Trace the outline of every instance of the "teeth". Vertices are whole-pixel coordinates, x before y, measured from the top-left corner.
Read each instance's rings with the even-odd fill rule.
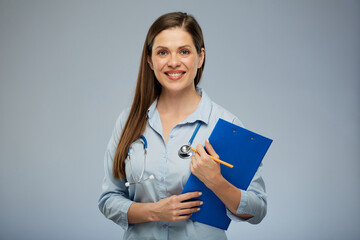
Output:
[[[177,77],[181,75],[183,73],[168,73],[169,76],[173,77]]]

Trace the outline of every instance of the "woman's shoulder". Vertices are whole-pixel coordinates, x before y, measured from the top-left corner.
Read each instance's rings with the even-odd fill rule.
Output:
[[[123,109],[118,116],[116,122],[116,128],[118,129],[122,129],[124,127],[130,112],[130,107]]]
[[[243,125],[237,116],[222,106],[213,101],[202,88],[197,88],[197,91],[201,93],[204,100],[205,106],[209,106],[211,107],[206,107],[206,109],[209,109],[209,113],[210,115],[209,119],[210,121],[210,125],[216,124],[216,123],[220,117],[221,118],[227,121],[231,122],[235,124],[243,127]]]
[[[213,118],[216,122],[218,118],[221,118],[227,121],[231,122],[235,124],[243,127],[243,125],[239,118],[234,114],[222,106],[212,101],[212,111],[211,118]]]

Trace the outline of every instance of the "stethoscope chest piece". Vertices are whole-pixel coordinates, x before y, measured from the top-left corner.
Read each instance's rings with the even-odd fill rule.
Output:
[[[179,157],[184,159],[189,158],[192,156],[192,153],[189,145],[184,145],[179,149],[178,154]]]
[[[202,123],[201,120],[197,125],[195,130],[194,131],[188,143],[188,144],[181,146],[178,152],[178,155],[179,157],[184,159],[189,158],[192,156],[192,152],[190,148],[191,145],[200,127]]]

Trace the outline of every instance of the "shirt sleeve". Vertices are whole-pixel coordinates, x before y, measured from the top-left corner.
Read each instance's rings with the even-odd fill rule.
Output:
[[[126,179],[114,179],[112,172],[113,161],[118,142],[120,137],[123,126],[122,122],[126,119],[125,116],[125,111],[118,118],[113,132],[109,142],[107,148],[104,159],[104,166],[105,174],[102,186],[102,193],[98,201],[98,205],[99,209],[103,214],[107,218],[119,225],[126,231],[128,227],[128,222],[127,213],[130,206],[133,202],[129,198],[129,194],[128,190],[125,186]]]
[[[247,190],[241,190],[240,188],[241,193],[241,197],[239,205],[237,209],[237,214],[249,214],[253,216],[251,219],[245,220],[237,216],[232,213],[227,209],[227,214],[230,219],[236,221],[248,221],[249,223],[256,224],[260,223],[265,216],[267,211],[267,197],[266,193],[265,184],[261,175],[262,171],[262,163],[261,163],[250,184]],[[238,118],[233,119],[233,123],[243,127],[243,125]]]

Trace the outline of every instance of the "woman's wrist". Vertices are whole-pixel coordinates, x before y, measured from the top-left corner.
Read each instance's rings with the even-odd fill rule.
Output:
[[[128,213],[128,220],[131,224],[147,222],[159,221],[159,220],[158,214],[156,214],[156,203],[138,203],[134,202],[130,207]]]
[[[146,205],[147,209],[146,211],[148,218],[148,220],[149,222],[160,221],[159,213],[158,208],[158,203],[156,202],[154,203],[149,203]]]
[[[226,183],[226,181],[224,177],[220,174],[218,175],[214,175],[213,177],[209,178],[208,177],[208,181],[206,181],[205,185],[210,189],[213,191],[216,189],[223,187]]]

